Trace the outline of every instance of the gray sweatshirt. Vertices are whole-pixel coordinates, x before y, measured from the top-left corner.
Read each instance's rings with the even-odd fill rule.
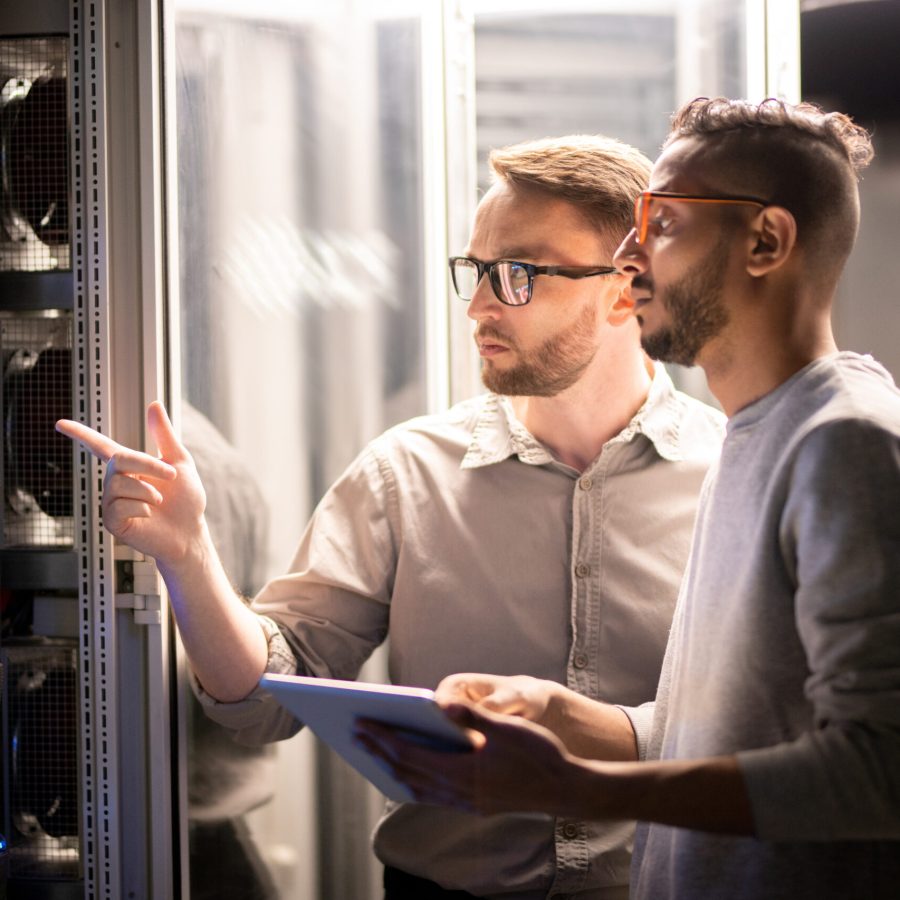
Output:
[[[731,417],[720,462],[705,484],[692,550],[665,659],[646,756],[651,759],[694,758],[736,753],[749,790],[758,838],[734,838],[656,825],[639,825],[634,859],[632,896],[644,900],[717,898],[767,900],[897,900],[900,896],[900,395],[887,372],[869,358],[843,352],[815,361],[770,394]]]

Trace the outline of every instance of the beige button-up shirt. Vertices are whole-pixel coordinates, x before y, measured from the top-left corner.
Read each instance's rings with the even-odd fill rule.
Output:
[[[606,444],[597,459],[582,473],[557,461],[517,420],[507,399],[490,393],[461,403],[444,414],[419,418],[395,427],[370,444],[320,502],[287,574],[270,582],[253,602],[271,633],[269,670],[352,680],[372,650],[389,636],[389,671],[393,683],[434,688],[445,675],[462,671],[523,674],[554,680],[593,698],[634,707],[654,697],[679,583],[686,563],[701,482],[720,449],[725,419],[718,412],[676,391],[664,369],[658,365],[647,400],[626,429]],[[628,880],[632,825],[555,820],[547,815],[499,815],[485,818],[424,805],[391,803],[375,834],[375,851],[384,863],[480,897],[527,898],[575,895],[586,899],[613,896]],[[249,741],[270,740],[295,732],[301,725],[259,690],[238,704],[219,704],[202,697],[211,715]]]

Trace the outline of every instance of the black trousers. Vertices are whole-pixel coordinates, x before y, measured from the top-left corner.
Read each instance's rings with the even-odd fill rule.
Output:
[[[479,900],[472,895],[462,890],[447,890],[432,882],[406,873],[400,870],[385,866],[384,877],[384,900]]]
[[[190,825],[190,888],[192,900],[277,900],[278,894],[275,883],[254,843],[247,827],[241,818],[206,822],[193,821]]]

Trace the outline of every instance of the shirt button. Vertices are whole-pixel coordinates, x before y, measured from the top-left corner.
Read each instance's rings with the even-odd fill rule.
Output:
[[[593,482],[591,477],[586,476],[581,478],[578,483],[580,489],[586,492],[591,490]]]
[[[580,578],[584,578],[591,574],[591,568],[588,564],[582,563],[578,563],[575,568],[575,572],[576,576]]]
[[[588,657],[584,654],[578,654],[573,658],[573,663],[576,668],[581,669],[585,668],[588,664]]]
[[[577,837],[579,832],[578,826],[572,823],[564,825],[563,832],[565,838],[569,839],[573,839]]]

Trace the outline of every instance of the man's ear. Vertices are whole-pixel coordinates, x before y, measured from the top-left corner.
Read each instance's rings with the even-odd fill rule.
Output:
[[[752,244],[747,261],[747,271],[753,277],[761,277],[781,267],[791,255],[796,245],[797,228],[795,219],[787,209],[777,206],[769,206],[759,212],[753,221]]]
[[[630,280],[621,289],[618,297],[612,305],[607,316],[607,320],[610,324],[615,326],[624,324],[632,318],[635,302],[631,294]]]

